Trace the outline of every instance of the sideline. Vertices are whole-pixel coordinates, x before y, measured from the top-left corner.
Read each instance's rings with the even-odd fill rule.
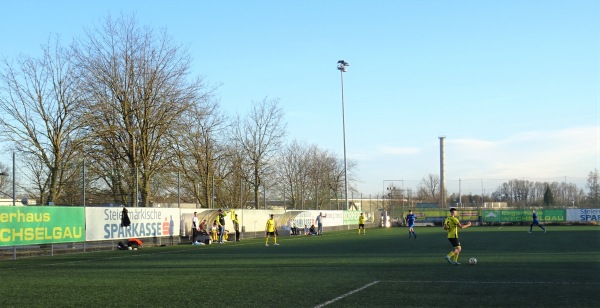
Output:
[[[163,254],[182,253],[195,253],[202,250],[211,249],[215,249],[218,247],[256,245],[260,242],[256,241],[252,241],[257,238],[250,238],[240,242],[233,242],[229,245],[225,244],[221,246],[217,246],[214,244],[209,245],[193,246],[194,248],[179,249],[167,251],[143,252],[139,253],[127,250],[123,251],[121,256],[110,256],[100,258],[89,255],[97,252],[92,252],[80,253],[81,256],[87,256],[91,257],[80,260],[61,261],[43,264],[36,264],[25,266],[17,266],[2,268],[2,270],[10,270],[31,269],[49,267],[68,264],[74,264],[90,262],[115,260],[129,258],[142,258],[148,256]],[[31,257],[34,258],[38,258],[47,257],[49,256],[41,256],[37,257]],[[159,247],[157,246],[152,247],[153,250]],[[110,250],[102,251],[103,252],[107,252]]]
[[[380,282],[381,281],[374,281],[362,287],[351,291],[335,298],[324,303],[315,306],[315,308],[320,308],[333,303],[337,301],[355,293],[363,290],[367,288]]]
[[[383,283],[407,283],[411,284],[416,283],[435,283],[446,284],[450,283],[455,284],[527,284],[560,285],[600,285],[600,282],[580,282],[558,281],[554,282],[550,281],[459,281],[455,280],[451,281],[445,280],[384,280]]]

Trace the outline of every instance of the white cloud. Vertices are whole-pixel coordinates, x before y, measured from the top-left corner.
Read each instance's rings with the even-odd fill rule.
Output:
[[[598,167],[598,145],[600,141],[598,137],[598,127],[586,126],[560,130],[532,131],[518,134],[496,141],[463,139],[454,141],[450,139],[447,142],[447,167],[455,172],[460,173],[464,170],[471,170],[467,176],[520,178],[525,177],[549,177],[578,175],[585,176],[584,170],[590,171]]]
[[[589,172],[596,168],[600,169],[600,126],[580,126],[563,129],[529,131],[506,136],[498,139],[453,139],[450,135],[446,140],[446,175],[448,190],[452,190],[453,185],[458,187],[458,180],[473,179],[483,179],[486,191],[494,189],[500,184],[511,179],[522,178],[538,181],[560,181],[566,178],[575,181],[582,188]],[[439,143],[430,141],[410,147],[378,147],[375,151],[354,157],[359,163],[358,177],[361,181],[359,189],[364,192],[380,190],[381,180],[387,178],[404,179],[404,183],[407,187],[416,186],[423,177],[430,173],[439,174]]]

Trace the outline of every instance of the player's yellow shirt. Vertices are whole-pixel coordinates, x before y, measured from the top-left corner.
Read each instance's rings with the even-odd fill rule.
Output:
[[[362,214],[360,217],[359,215],[359,224],[364,224],[365,222],[365,218]]]
[[[266,228],[267,232],[275,232],[275,224],[274,219],[269,219],[268,221],[267,219]]]
[[[446,218],[444,223],[447,229],[448,234],[448,238],[458,238],[458,225],[460,224],[459,220],[455,217],[450,216]]]

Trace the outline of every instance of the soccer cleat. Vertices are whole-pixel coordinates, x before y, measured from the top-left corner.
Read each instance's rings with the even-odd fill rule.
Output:
[[[532,233],[532,231],[527,232],[530,233]]]
[[[449,256],[445,256],[444,258],[448,263],[453,264],[453,262],[450,258]]]
[[[265,244],[265,246],[270,246],[267,244]]]
[[[417,235],[415,233],[414,236],[415,240],[417,237]]]
[[[544,229],[544,233],[546,233],[546,229]]]
[[[461,265],[459,262],[455,261],[454,260],[452,264],[457,265]]]
[[[273,244],[276,246],[279,246],[279,244],[277,243]]]

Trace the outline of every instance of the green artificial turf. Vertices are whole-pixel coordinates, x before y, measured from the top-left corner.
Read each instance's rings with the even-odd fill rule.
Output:
[[[357,235],[355,231],[328,232],[323,236],[279,237],[280,246],[264,247],[264,239],[247,239],[237,242],[201,246],[183,245],[164,247],[143,248],[136,251],[108,251],[1,261],[0,266],[2,286],[0,290],[0,307],[70,307],[74,306],[103,307],[135,306],[154,307],[515,307],[537,306],[544,307],[598,307],[600,284],[600,227],[550,227],[547,234],[536,228],[530,235],[528,227],[473,227],[459,232],[463,250],[460,266],[450,265],[442,258],[452,249],[441,227],[416,227],[417,239],[409,239],[406,228],[368,229],[366,235]],[[477,257],[478,265],[468,265],[468,257]]]

